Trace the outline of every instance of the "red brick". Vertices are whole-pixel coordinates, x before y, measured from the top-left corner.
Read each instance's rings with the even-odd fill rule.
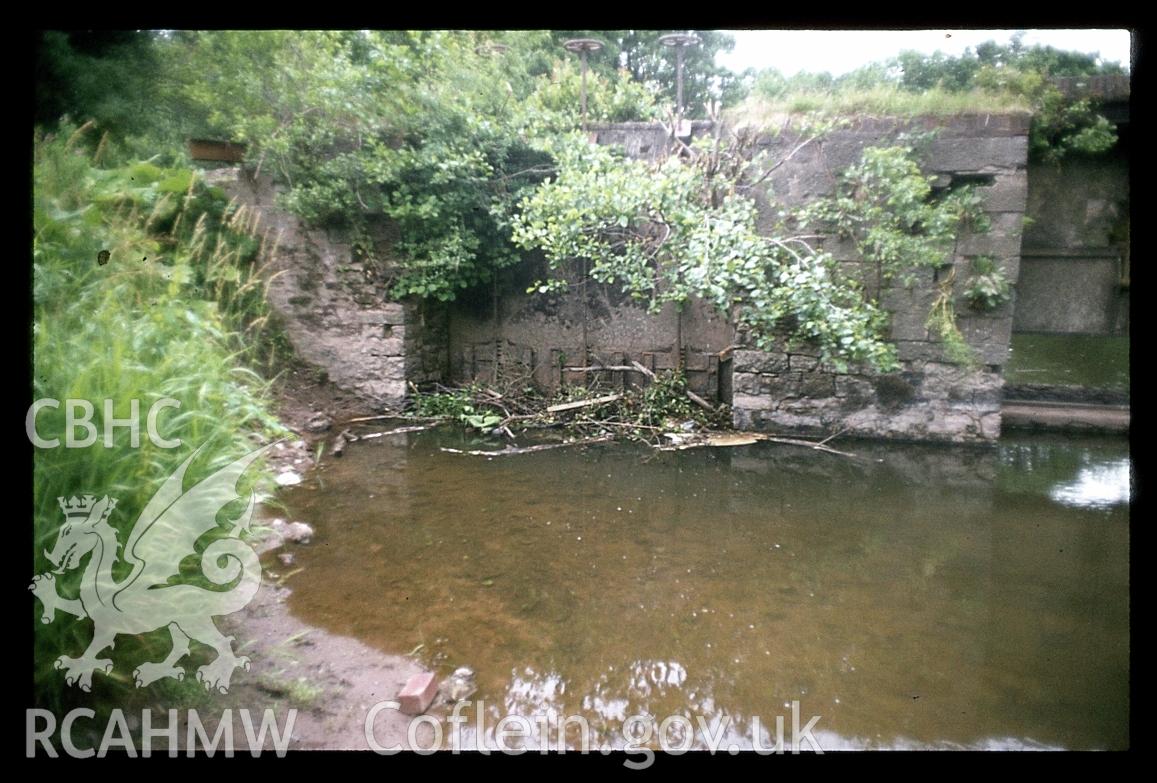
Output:
[[[411,677],[407,682],[398,695],[401,711],[409,715],[418,715],[424,713],[429,706],[437,692],[437,682],[433,672],[422,672]]]

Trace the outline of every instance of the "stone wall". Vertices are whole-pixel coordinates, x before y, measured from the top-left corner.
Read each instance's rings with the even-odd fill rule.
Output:
[[[211,179],[246,206],[260,213],[259,231],[278,241],[270,263],[269,303],[283,325],[287,337],[299,357],[324,371],[337,386],[356,394],[382,409],[400,409],[407,392],[407,380],[417,383],[444,378],[446,362],[446,310],[413,302],[386,302],[376,275],[356,258],[348,241],[323,229],[308,229],[293,215],[276,206],[277,187],[266,176],[255,180],[237,168],[212,172]]]
[[[965,183],[976,186],[992,223],[989,233],[962,236],[953,261],[957,275],[955,306],[958,326],[976,355],[978,366],[972,369],[948,361],[942,343],[924,326],[940,280],[949,269],[928,270],[912,289],[897,287],[882,292],[881,303],[892,315],[891,337],[897,345],[903,369],[887,376],[865,371],[838,372],[821,364],[813,352],[781,350],[751,351],[743,334],[737,335],[732,372],[734,425],[741,429],[817,434],[841,431],[860,436],[921,440],[986,441],[999,437],[1002,370],[1007,360],[1013,313],[1012,302],[990,312],[974,312],[960,293],[976,255],[994,256],[1010,282],[1019,279],[1020,247],[1027,188],[1026,170],[1028,118],[1022,115],[984,116],[910,122],[871,119],[835,132],[801,150],[771,176],[771,191],[781,200],[792,205],[833,192],[838,174],[857,161],[864,147],[886,143],[902,130],[939,129],[923,157],[924,170],[937,177],[937,186]],[[857,274],[861,261],[852,242],[829,239],[821,243],[852,274]],[[799,143],[791,134],[760,140],[774,161],[782,158]],[[770,223],[768,199],[759,198],[761,209]]]
[[[524,379],[547,389],[592,378],[570,368],[637,361],[653,371],[684,366],[692,389],[713,401],[730,404],[737,428],[790,433],[833,433],[922,440],[983,441],[999,437],[1002,376],[1013,319],[1012,304],[987,313],[972,313],[962,298],[956,301],[958,324],[979,358],[975,370],[952,364],[924,326],[941,270],[928,272],[914,288],[885,290],[881,302],[892,314],[892,333],[904,367],[888,377],[866,372],[836,372],[806,350],[755,351],[727,317],[698,302],[679,311],[670,305],[654,315],[624,299],[615,287],[582,282],[581,269],[575,268],[569,295],[526,295],[527,286],[544,272],[542,260],[530,257],[489,290],[473,290],[449,307],[385,302],[379,274],[361,264],[343,238],[307,228],[275,205],[276,189],[267,181],[253,182],[232,172],[221,184],[263,215],[263,225],[281,238],[269,295],[299,356],[325,370],[334,382],[385,408],[400,407],[410,383]],[[776,198],[793,205],[833,192],[838,174],[859,159],[863,147],[888,143],[902,130],[939,128],[924,161],[940,187],[963,182],[978,186],[993,225],[990,233],[962,238],[954,259],[959,281],[967,277],[972,256],[995,256],[1010,280],[1018,279],[1026,192],[1027,116],[970,116],[936,122],[863,121],[802,148],[768,180]],[[667,140],[660,126],[635,123],[591,127],[596,142],[622,145],[634,156],[650,158],[662,152]],[[828,240],[824,246],[853,274],[861,263],[851,243]],[[797,145],[787,132],[759,140],[776,161]],[[642,373],[616,370],[593,377],[620,387],[646,383]],[[770,218],[768,197],[756,194],[765,225]],[[711,132],[711,124],[698,122],[694,134]]]
[[[681,356],[693,389],[712,400],[730,403],[736,428],[791,433],[821,434],[844,430],[857,435],[920,440],[983,441],[999,437],[1002,369],[1007,360],[1013,305],[983,313],[971,311],[961,296],[956,302],[959,327],[976,353],[979,367],[970,369],[952,364],[925,326],[941,270],[928,272],[913,289],[895,288],[883,291],[882,304],[893,314],[891,338],[897,342],[903,370],[883,378],[871,372],[836,372],[806,350],[752,351],[745,334],[737,333],[729,319],[698,302],[680,314],[671,306],[653,315],[616,296],[615,288],[588,283],[584,294],[579,273],[572,274],[570,294],[557,296],[526,295],[525,289],[544,269],[532,259],[520,272],[474,302],[455,303],[449,317],[450,371],[454,381],[523,376],[546,388],[587,379],[564,368],[602,363],[620,365],[634,359],[654,369],[676,367]],[[925,156],[926,168],[942,187],[962,183],[977,185],[992,223],[990,233],[961,238],[955,258],[958,282],[969,276],[971,259],[980,254],[995,256],[1009,280],[1017,280],[1026,193],[1027,115],[964,117],[932,121],[866,120],[804,147],[770,176],[770,187],[776,198],[793,206],[833,192],[838,174],[857,161],[864,147],[887,143],[902,131],[939,129]],[[592,126],[591,135],[597,143],[621,145],[631,156],[652,159],[667,146],[663,128],[643,123]],[[860,258],[850,241],[828,241],[824,244],[852,275],[860,273]],[[776,162],[797,146],[799,140],[787,132],[758,140]],[[599,380],[619,384],[643,383],[642,374],[628,372],[600,376]],[[772,222],[768,194],[756,194],[764,228]],[[710,123],[698,122],[692,130],[696,135],[713,131]]]
[[[695,301],[682,311],[669,304],[652,314],[622,295],[617,286],[585,281],[579,264],[568,272],[569,293],[565,295],[526,294],[527,286],[549,274],[543,261],[531,254],[517,269],[508,270],[493,290],[476,292],[451,306],[449,322],[450,378],[455,382],[529,380],[549,392],[565,384],[583,384],[593,380],[617,388],[647,383],[643,372],[611,371],[595,374],[566,369],[599,365],[624,366],[635,360],[654,372],[683,366],[689,387],[711,401],[725,401],[729,397],[721,354],[731,345],[734,331],[725,316]],[[621,146],[632,158],[653,159],[665,151],[669,142],[662,126],[650,123],[593,124],[588,129],[593,142]],[[691,125],[694,136],[710,132],[712,123],[698,120]]]

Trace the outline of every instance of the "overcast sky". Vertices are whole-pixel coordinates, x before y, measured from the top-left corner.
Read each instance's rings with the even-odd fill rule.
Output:
[[[837,76],[868,63],[893,57],[903,50],[910,49],[930,54],[938,50],[950,55],[960,55],[965,48],[990,40],[1008,44],[1015,30],[890,30],[880,31],[858,30],[746,30],[730,31],[735,35],[736,45],[732,52],[718,55],[718,63],[735,71],[750,67],[758,69],[773,67],[788,76],[803,71],[816,72],[827,71]],[[1128,69],[1130,62],[1130,33],[1126,30],[1029,30],[1023,40],[1026,45],[1042,44],[1085,53],[1098,53],[1104,61],[1116,61]]]

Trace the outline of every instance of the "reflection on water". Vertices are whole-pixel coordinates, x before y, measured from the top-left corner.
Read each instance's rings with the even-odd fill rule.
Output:
[[[1106,508],[1117,504],[1128,503],[1130,499],[1130,460],[1122,459],[1114,462],[1083,467],[1074,480],[1058,484],[1050,492],[1050,497],[1057,502],[1073,507]]]
[[[462,664],[476,669],[479,689],[464,714],[466,743],[488,744],[501,717],[523,714],[543,729],[525,743],[580,747],[584,731],[593,746],[623,747],[623,722],[640,714],[667,721],[670,741],[691,725],[697,747],[708,737],[739,747],[773,747],[778,718],[787,731],[819,715],[812,733],[823,747],[1117,748],[1128,744],[1128,454],[1124,441],[1023,440],[985,449],[846,444],[859,461],[776,444],[658,454],[629,447],[560,450],[489,460],[439,452],[451,434],[425,433],[362,442],[287,496],[293,514],[317,526],[315,543],[299,550],[291,608],[305,620],[399,654],[415,649],[443,677]]]

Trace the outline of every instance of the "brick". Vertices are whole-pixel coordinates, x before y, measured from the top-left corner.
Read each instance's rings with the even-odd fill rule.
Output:
[[[418,715],[424,713],[431,703],[437,693],[438,684],[433,672],[422,672],[411,677],[399,693],[397,698],[400,705],[400,711],[409,715]]]

